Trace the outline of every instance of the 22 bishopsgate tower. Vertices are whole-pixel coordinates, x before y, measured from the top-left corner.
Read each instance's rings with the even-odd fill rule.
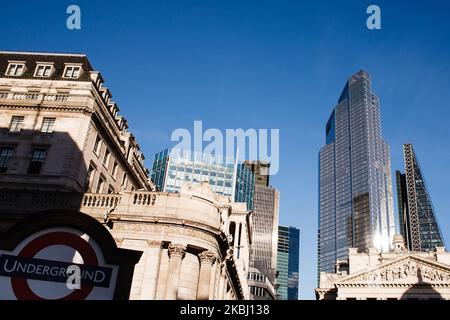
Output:
[[[334,272],[337,260],[348,259],[348,248],[356,248],[363,253],[373,246],[382,251],[389,250],[395,231],[389,145],[383,140],[381,132],[380,109],[378,98],[372,93],[370,75],[364,71],[359,71],[348,80],[326,126],[326,145],[320,150],[319,177],[319,219],[318,242],[318,272]]]

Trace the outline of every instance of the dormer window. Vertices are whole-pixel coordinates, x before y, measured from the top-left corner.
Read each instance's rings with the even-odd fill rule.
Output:
[[[74,79],[78,79],[81,74],[81,70],[82,70],[81,66],[73,65],[67,65],[65,68],[63,75],[63,78]]]
[[[34,77],[50,77],[53,71],[53,65],[49,64],[37,64],[37,66],[35,72]]]
[[[10,62],[7,69],[6,74],[8,76],[22,76],[25,71],[25,63],[23,62]]]

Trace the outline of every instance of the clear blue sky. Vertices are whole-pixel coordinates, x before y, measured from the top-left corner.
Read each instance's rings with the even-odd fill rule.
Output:
[[[146,165],[150,167],[153,154],[169,145],[171,132],[177,128],[192,128],[194,120],[203,120],[204,128],[280,128],[280,171],[271,181],[281,192],[280,223],[301,228],[300,298],[313,299],[316,280],[316,249],[318,204],[318,152],[325,142],[324,130],[325,124],[347,78],[362,68],[371,73],[374,92],[380,97],[383,135],[391,145],[393,175],[395,169],[402,169],[402,143],[414,143],[446,242],[450,246],[450,170],[450,25],[449,21],[450,1],[305,1],[255,0],[111,1],[6,1],[2,2],[0,49],[86,53],[94,67],[100,71],[147,157]],[[369,4],[379,4],[382,15],[382,31],[370,31],[365,27],[366,9]],[[79,32],[66,29],[66,7],[71,4],[80,5],[82,13],[82,28]]]

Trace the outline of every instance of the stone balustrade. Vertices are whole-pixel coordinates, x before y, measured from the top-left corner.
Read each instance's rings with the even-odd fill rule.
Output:
[[[84,194],[83,195],[83,200],[82,198],[81,208],[93,208],[91,207],[98,208],[113,208],[117,206],[121,199],[121,195],[117,194],[102,194],[90,193],[86,193]]]
[[[0,92],[0,99],[3,100],[28,100],[51,101],[56,101],[60,102],[65,101],[69,101],[70,95],[68,94],[49,94],[33,93],[11,92]]]
[[[35,92],[37,93],[29,92],[8,92],[4,91],[0,93],[0,100],[10,101],[15,103],[23,101],[24,102],[39,103],[43,102],[52,104],[53,103],[79,104],[86,101],[91,98],[89,94],[82,94],[78,95],[55,93],[43,93]]]

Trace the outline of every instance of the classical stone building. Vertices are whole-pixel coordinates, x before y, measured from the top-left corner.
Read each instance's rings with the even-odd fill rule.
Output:
[[[434,299],[450,299],[450,253],[446,252],[444,247],[436,247],[435,252],[413,252],[405,249],[403,237],[398,234],[394,236],[394,251],[381,253],[374,248],[367,253],[358,253],[355,248],[349,248],[349,259],[344,261],[337,261],[337,273],[329,273],[321,272],[320,277],[320,286],[316,291],[316,298],[320,300],[382,300],[419,299],[423,300]]]
[[[245,203],[234,203],[229,198],[214,194],[206,182],[195,187],[183,186],[179,193],[156,192],[153,184],[148,178],[148,171],[144,166],[144,157],[124,118],[118,114],[119,107],[111,99],[111,94],[104,84],[100,73],[94,70],[85,55],[15,52],[0,52],[0,231],[4,231],[29,214],[51,209],[74,209],[93,216],[111,232],[119,247],[139,250],[144,252],[135,270],[130,299],[245,299],[249,296],[247,278],[251,237],[251,214],[247,211]]]
[[[83,192],[114,193],[123,190],[152,190],[144,164],[144,157],[134,137],[128,130],[127,122],[119,113],[119,107],[112,99],[110,91],[105,87],[101,74],[93,69],[85,55],[77,54],[29,53],[0,52],[0,173],[0,184],[20,188],[39,185],[39,189]]]
[[[111,225],[111,232],[121,247],[143,251],[142,259],[136,267],[131,295],[131,299],[179,299],[183,300],[232,299],[248,299],[249,295],[246,274],[248,269],[250,238],[250,214],[246,211],[246,203],[233,203],[228,198],[220,196],[212,192],[208,183],[195,186],[183,185],[179,193],[124,193],[116,208],[107,216],[107,223]],[[234,235],[230,234],[229,230],[235,230]]]

